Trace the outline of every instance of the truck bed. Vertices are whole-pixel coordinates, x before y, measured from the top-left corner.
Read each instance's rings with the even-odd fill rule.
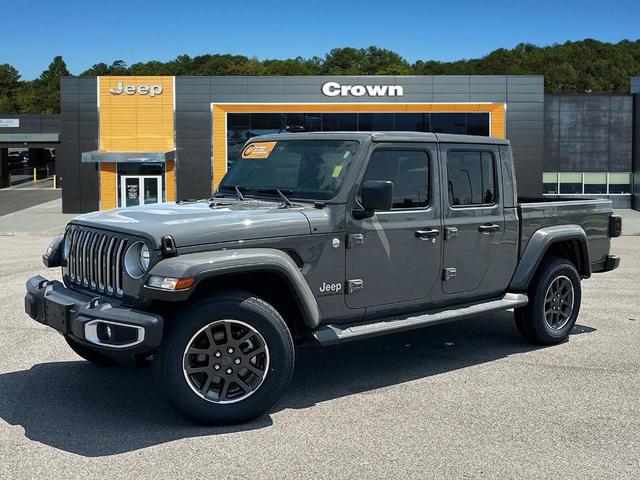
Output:
[[[588,240],[589,251],[592,264],[604,259],[609,252],[610,240],[608,233],[609,223],[609,218],[613,212],[612,201],[605,199],[567,199],[560,197],[548,196],[536,198],[518,197],[518,211],[521,221],[520,252],[523,252],[531,237],[536,230],[544,227],[562,224],[580,225],[586,233]]]

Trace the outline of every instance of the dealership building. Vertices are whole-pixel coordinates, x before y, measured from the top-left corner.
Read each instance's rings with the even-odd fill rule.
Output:
[[[39,149],[55,148],[57,185],[62,187],[63,211],[73,213],[159,202],[210,197],[245,142],[253,136],[277,132],[340,131],[419,131],[507,137],[513,145],[520,196],[558,195],[611,198],[617,208],[640,207],[640,77],[631,80],[630,94],[545,94],[543,76],[410,76],[156,77],[104,77],[64,77],[61,82],[61,113],[57,115],[0,115],[0,181],[6,186],[8,148],[29,149],[29,158],[38,158]]]

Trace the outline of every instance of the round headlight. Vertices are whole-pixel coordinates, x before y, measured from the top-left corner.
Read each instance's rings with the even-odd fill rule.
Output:
[[[150,251],[147,245],[142,242],[135,242],[128,248],[124,258],[124,266],[127,273],[130,277],[137,278],[142,277],[149,267],[150,261]]]

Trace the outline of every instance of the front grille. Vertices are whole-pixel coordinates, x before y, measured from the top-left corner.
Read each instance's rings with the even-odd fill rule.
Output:
[[[110,295],[123,296],[122,281],[123,260],[127,245],[127,239],[112,233],[72,225],[65,234],[70,238],[70,248],[66,266],[69,281],[82,288]]]

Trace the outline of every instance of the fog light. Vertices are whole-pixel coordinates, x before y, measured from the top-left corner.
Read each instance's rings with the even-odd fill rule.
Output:
[[[147,282],[147,286],[149,287],[173,291],[186,289],[192,286],[195,282],[195,278],[192,277],[188,278],[181,278],[183,279],[169,277],[155,276],[151,276]]]

